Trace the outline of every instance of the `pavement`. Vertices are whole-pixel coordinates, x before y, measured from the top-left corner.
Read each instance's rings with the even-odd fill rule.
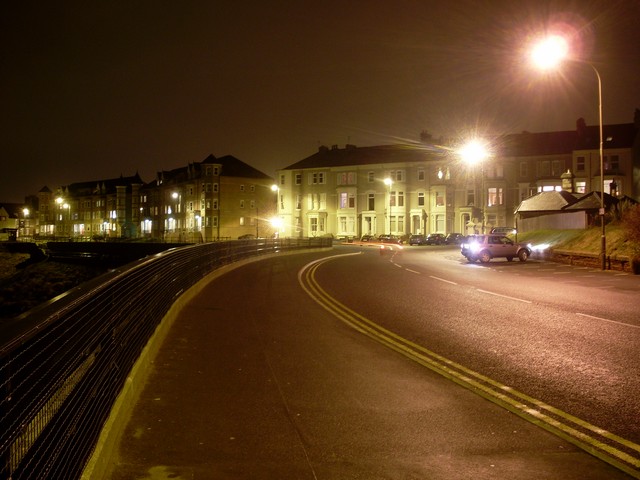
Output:
[[[116,409],[117,420],[109,424],[110,439],[102,441],[84,478],[121,480],[208,479],[573,479],[620,479],[633,478],[563,440],[383,346],[338,321],[307,297],[300,287],[296,274],[303,265],[328,253],[281,256],[226,267],[183,298],[170,315],[167,330],[154,340],[156,346],[147,353],[148,368],[132,374],[132,395]]]

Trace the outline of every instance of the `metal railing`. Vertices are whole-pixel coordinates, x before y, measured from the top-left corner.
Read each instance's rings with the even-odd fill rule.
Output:
[[[94,448],[102,427],[131,369],[161,320],[178,297],[212,271],[222,266],[244,258],[278,252],[331,246],[331,239],[313,238],[309,239],[280,239],[236,241],[192,245],[167,251],[106,274],[71,291],[41,307],[9,321],[3,321],[0,330],[0,479],[36,479],[57,478],[71,479],[79,477]]]

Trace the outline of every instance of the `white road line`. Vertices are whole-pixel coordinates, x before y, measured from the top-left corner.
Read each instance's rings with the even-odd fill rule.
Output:
[[[459,285],[455,282],[451,281],[438,277],[434,276],[429,276],[430,278],[443,282],[448,283],[454,285]]]
[[[617,321],[604,318],[582,313],[576,312],[576,315],[593,319],[607,322],[617,324],[628,327],[635,328],[640,328],[640,325],[635,325]]]
[[[407,271],[413,273],[418,274],[422,273],[420,272],[406,268]]]
[[[523,299],[500,294],[480,289],[478,289],[478,291],[484,293],[513,300],[525,303],[527,303],[531,304],[532,302],[528,300]]]

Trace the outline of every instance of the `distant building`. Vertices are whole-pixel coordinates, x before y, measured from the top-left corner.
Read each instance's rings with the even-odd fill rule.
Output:
[[[626,196],[639,201],[640,189],[640,139],[638,133],[640,116],[637,110],[634,124],[604,125],[604,173],[600,172],[599,143],[599,128],[585,125],[583,120],[578,120],[576,131],[512,134],[493,139],[491,157],[475,168],[465,165],[452,146],[418,145],[391,145],[359,148],[349,144],[344,149],[322,147],[314,154],[278,171],[278,214],[283,224],[282,234],[289,236],[313,236],[358,237],[365,234],[379,235],[385,233],[404,235],[415,233],[471,233],[497,226],[515,226],[515,210],[522,201],[539,192],[563,190],[578,194],[599,191],[603,174],[606,193],[615,197]]]
[[[275,183],[272,178],[230,155],[219,158],[209,155],[205,160],[172,170],[158,172],[156,180],[148,184],[141,190],[140,217],[141,233],[146,236],[174,241],[210,241],[236,238],[247,235],[260,236],[271,236],[273,232],[270,221],[275,213],[275,194],[271,187]]]
[[[144,183],[137,172],[134,176],[74,183],[57,189],[49,198],[49,209],[55,212],[53,230],[55,236],[79,238],[134,238],[139,236],[140,212],[140,190]]]
[[[210,154],[205,160],[168,171],[159,172],[155,181],[146,184],[136,172],[134,176],[74,183],[51,190],[45,187],[39,192],[33,209],[34,233],[41,236],[71,238],[78,240],[128,238],[144,238],[180,242],[195,242],[237,238],[244,235],[269,236],[273,234],[271,220],[275,213],[275,194],[272,188],[274,179],[232,156],[217,158]]]

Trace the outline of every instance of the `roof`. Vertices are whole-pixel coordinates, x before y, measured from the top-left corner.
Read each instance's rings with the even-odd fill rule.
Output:
[[[74,183],[62,188],[68,191],[71,195],[76,196],[99,194],[109,194],[116,193],[116,187],[121,186],[126,186],[128,187],[133,184],[145,184],[137,172],[135,175],[127,177],[121,176],[117,178]]]
[[[548,212],[572,210],[599,210],[601,203],[600,192],[591,192],[580,195],[564,191],[553,191],[549,192],[540,192],[522,201],[515,211],[515,213],[532,212]],[[618,203],[619,199],[609,194],[604,193],[604,197],[605,209]]]
[[[240,160],[233,156],[228,155],[218,158],[210,154],[203,161],[199,162],[191,163],[186,166],[167,171],[158,172],[158,178],[167,183],[181,183],[193,178],[197,178],[202,175],[203,165],[220,165],[220,176],[258,179],[273,180],[271,177]]]
[[[577,196],[567,191],[552,191],[550,192],[540,192],[522,201],[515,211],[518,212],[552,211],[558,211],[563,209],[567,206],[577,202]]]
[[[497,145],[496,150],[502,156],[537,156],[570,154],[576,150],[590,150],[599,149],[600,138],[599,133],[599,125],[587,126],[579,120],[576,130],[569,131],[547,132],[536,133],[524,132],[517,134],[510,134],[496,139]],[[603,145],[605,149],[622,148],[631,148],[638,133],[638,128],[632,123],[626,124],[603,125]]]
[[[441,159],[446,154],[446,150],[436,146],[418,145],[389,145],[365,147],[357,147],[353,145],[348,145],[343,149],[339,149],[335,146],[331,148],[321,146],[316,153],[304,159],[286,167],[282,170],[293,170],[349,166],[389,164],[411,162],[422,162],[429,160]]]
[[[601,205],[601,193],[596,191],[597,192],[590,192],[581,197],[574,203],[566,207],[566,210],[599,210]],[[605,208],[618,203],[619,199],[609,194],[605,193],[604,196],[604,200]]]
[[[0,209],[3,210],[7,214],[9,218],[19,218],[22,213],[21,213],[24,208],[24,204],[13,203],[9,203],[5,202],[6,203],[0,203]]]
[[[438,160],[450,155],[451,150],[441,146],[420,144],[401,144],[364,147],[349,145],[343,148],[321,146],[316,153],[284,168],[286,170],[356,166],[375,164],[385,164],[419,162]],[[580,119],[575,130],[537,133],[525,132],[500,136],[493,139],[495,155],[505,157],[516,157],[560,155],[570,155],[577,150],[599,150],[599,126],[588,126]],[[632,148],[639,129],[633,123],[603,125],[604,149],[621,148]]]

